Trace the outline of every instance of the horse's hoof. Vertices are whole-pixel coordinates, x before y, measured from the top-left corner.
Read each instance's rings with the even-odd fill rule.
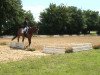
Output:
[[[28,44],[27,46],[24,47],[27,48],[28,48]]]

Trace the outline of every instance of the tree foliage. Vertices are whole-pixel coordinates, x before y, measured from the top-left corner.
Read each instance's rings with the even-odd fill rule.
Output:
[[[1,30],[0,34],[1,34],[6,31],[6,32],[10,33],[7,31],[11,30],[9,29],[13,27],[17,28],[14,26],[17,26],[15,25],[19,23],[21,19],[20,20],[21,17],[19,16],[23,15],[22,5],[21,4],[21,0],[3,0],[1,1],[0,2],[0,17],[1,15],[0,22],[0,32]]]
[[[71,6],[67,6],[63,4],[57,6],[56,4],[51,3],[48,8],[47,8],[42,12],[40,14],[40,22],[38,23],[37,24],[34,20],[34,18],[30,10],[28,11],[23,10],[22,8],[22,4],[21,0],[0,0],[0,18],[1,16],[0,21],[0,35],[5,34],[10,35],[8,34],[14,35],[12,34],[16,34],[18,27],[20,27],[21,26],[23,22],[25,17],[29,18],[30,22],[31,25],[36,24],[34,25],[38,24],[39,26],[39,33],[42,34],[62,34],[60,35],[65,34],[80,34],[81,32],[85,34],[88,32],[95,30],[99,33],[100,33],[100,19],[99,12],[90,10],[83,10],[76,8],[78,7]]]
[[[63,5],[56,6],[56,4],[50,4],[49,8],[48,8],[43,12],[40,14],[40,23],[41,33],[48,34],[67,34],[65,33],[72,34],[79,34],[81,30],[83,24],[82,21],[83,23],[82,18],[82,14],[81,10],[76,8],[77,7],[70,6],[72,7],[66,7],[66,6],[62,4]]]
[[[99,13],[95,11],[89,10],[84,10],[83,13],[84,26],[86,27],[88,31],[92,31],[97,29],[99,16]]]
[[[98,24],[96,30],[97,30],[97,34],[100,35],[100,15],[98,19]]]
[[[20,27],[20,26],[24,20],[24,19],[27,15],[29,18],[30,19],[32,20],[30,20],[33,24],[34,20],[32,13],[30,11],[26,11],[22,9],[22,4],[21,0],[0,0],[0,18],[1,16],[0,21],[0,35],[3,34],[15,34],[17,31],[18,27]]]
[[[81,32],[85,34],[90,33],[90,31],[97,30],[100,24],[99,21],[100,21],[99,18],[99,12],[90,10],[83,10],[76,8],[78,7],[70,6],[66,6],[62,4],[58,6],[55,4],[51,4],[50,3],[49,8],[45,9],[42,13],[41,11],[40,18],[40,24],[39,22],[40,28],[40,33],[43,34],[80,34]]]
[[[26,11],[24,12],[24,16],[28,18],[31,23],[35,24],[35,21],[33,16],[30,10],[28,11]]]

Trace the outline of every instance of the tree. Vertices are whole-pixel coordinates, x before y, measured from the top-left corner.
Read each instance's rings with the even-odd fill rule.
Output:
[[[4,33],[5,31],[10,29],[10,28],[14,27],[15,24],[15,26],[19,24],[21,19],[20,18],[22,17],[23,13],[22,5],[21,4],[21,0],[0,0],[0,17],[1,15],[0,22],[0,34],[2,34],[2,30]]]
[[[57,8],[56,4],[50,4],[49,8],[48,8],[43,12],[41,12],[40,17],[40,29],[41,33],[46,34],[52,34],[56,33],[54,29],[55,29],[56,25],[57,25],[54,17],[56,17],[56,14],[55,14],[57,10]]]
[[[30,11],[26,11],[22,9],[22,4],[21,0],[0,0],[0,18],[1,16],[0,21],[0,35],[3,34],[3,35],[6,34],[8,35],[9,34],[13,35],[14,33],[15,35],[18,29],[22,24],[25,17],[28,16],[28,17],[31,21],[33,24],[34,20],[32,13]]]
[[[100,35],[100,15],[98,19],[98,24],[96,30],[98,35]]]
[[[98,12],[90,10],[84,10],[83,13],[84,26],[87,26],[87,31],[90,31],[88,32],[95,30],[96,30],[98,24],[99,14]]]
[[[25,11],[24,14],[24,16],[28,18],[31,24],[34,25],[32,24],[36,25],[36,23],[32,14],[30,10],[29,11]]]
[[[68,11],[66,12],[67,14],[66,18],[67,17],[68,17],[67,24],[67,33],[70,34],[80,34],[81,30],[83,26],[82,12],[82,10],[78,9],[76,8],[78,7],[71,6],[67,7]]]
[[[40,17],[40,27],[41,29],[40,30],[42,34],[67,34],[65,33],[72,34],[76,34],[74,33],[79,34],[80,32],[83,24],[82,17],[82,11],[81,10],[76,8],[77,7],[70,6],[72,7],[66,7],[66,6],[62,4],[58,6],[55,5],[57,4],[50,4],[49,9],[48,7],[45,11],[41,12]]]

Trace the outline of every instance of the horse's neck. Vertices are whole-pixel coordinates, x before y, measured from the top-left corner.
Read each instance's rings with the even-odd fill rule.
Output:
[[[30,30],[35,31],[37,30],[37,27],[30,27]]]
[[[34,27],[31,28],[33,33],[35,30],[36,32],[36,28]]]
[[[32,35],[35,29],[32,27],[29,29],[29,34],[31,34]]]

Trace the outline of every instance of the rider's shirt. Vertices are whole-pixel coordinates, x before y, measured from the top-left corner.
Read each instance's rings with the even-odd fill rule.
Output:
[[[24,21],[24,28],[28,26],[29,26],[29,22],[28,21]]]

